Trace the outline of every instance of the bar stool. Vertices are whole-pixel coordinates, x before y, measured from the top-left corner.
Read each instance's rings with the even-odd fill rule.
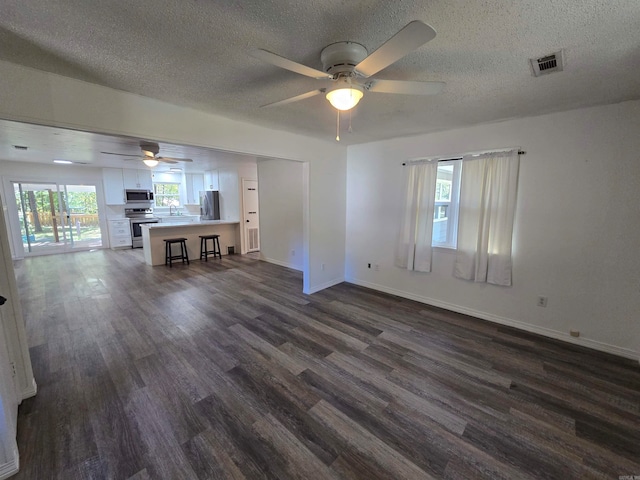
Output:
[[[219,235],[215,234],[211,235],[203,235],[199,236],[201,245],[200,246],[200,261],[204,257],[205,261],[208,261],[207,256],[212,253],[215,259],[216,255],[222,258],[220,246],[219,241]],[[210,238],[212,241],[212,246],[213,250],[207,250],[207,242]]]
[[[185,261],[189,265],[189,261],[186,244],[186,238],[172,238],[170,239],[164,239],[165,245],[165,265],[172,267],[172,260],[180,259],[184,265]],[[180,244],[180,255],[172,255],[171,246],[174,244]]]

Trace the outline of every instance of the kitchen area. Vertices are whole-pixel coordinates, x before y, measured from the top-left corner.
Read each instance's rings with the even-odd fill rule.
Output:
[[[245,178],[257,177],[256,164],[241,164],[198,173],[186,173],[179,168],[172,168],[168,170],[103,168],[102,173],[110,248],[115,250],[126,248],[144,248],[145,263],[152,265],[164,264],[164,239],[178,236],[186,238],[189,258],[199,258],[199,235],[219,234],[222,255],[246,252],[240,223],[242,202],[241,184]]]
[[[11,149],[0,160],[0,196],[3,216],[7,228],[12,259],[106,249],[116,252],[133,251],[140,254],[126,256],[144,261],[143,229],[145,225],[153,230],[163,225],[165,238],[170,224],[177,227],[207,222],[209,230],[202,233],[214,234],[213,228],[225,230],[219,240],[222,255],[261,252],[261,258],[297,269],[302,269],[302,163],[260,158],[255,156],[189,146],[148,142],[130,138],[67,130],[56,128],[0,121],[0,127],[14,134]],[[200,192],[218,192],[219,220],[201,219]],[[199,241],[188,243],[190,258],[199,258]],[[144,152],[150,146],[154,146],[152,154],[162,160],[150,167],[145,161],[153,160]],[[258,196],[259,171],[266,178]],[[266,238],[271,252],[270,256],[263,256]],[[270,208],[264,213],[262,195]]]

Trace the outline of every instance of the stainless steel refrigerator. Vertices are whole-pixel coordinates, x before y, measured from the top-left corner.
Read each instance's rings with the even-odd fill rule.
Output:
[[[219,191],[201,191],[200,194],[200,210],[201,220],[220,220],[220,210]]]

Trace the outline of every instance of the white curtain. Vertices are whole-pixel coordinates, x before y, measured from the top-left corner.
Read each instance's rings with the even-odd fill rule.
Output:
[[[405,194],[400,229],[397,242],[395,264],[399,267],[417,271],[431,272],[431,264],[432,250],[431,246],[437,172],[437,162],[408,165],[405,177]]]
[[[464,279],[506,286],[512,285],[512,269],[511,250],[519,165],[518,150],[477,156],[464,157],[460,193],[457,250],[453,276]]]

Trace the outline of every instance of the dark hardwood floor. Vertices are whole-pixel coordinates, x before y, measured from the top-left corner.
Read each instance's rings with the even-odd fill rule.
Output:
[[[615,478],[640,474],[640,367],[634,362],[579,348],[344,283],[308,297],[301,293],[301,273],[239,255],[167,268],[145,266],[141,250],[97,251],[26,259],[15,264],[39,393],[20,406],[18,428],[21,470],[16,479],[349,479],[544,479]]]

